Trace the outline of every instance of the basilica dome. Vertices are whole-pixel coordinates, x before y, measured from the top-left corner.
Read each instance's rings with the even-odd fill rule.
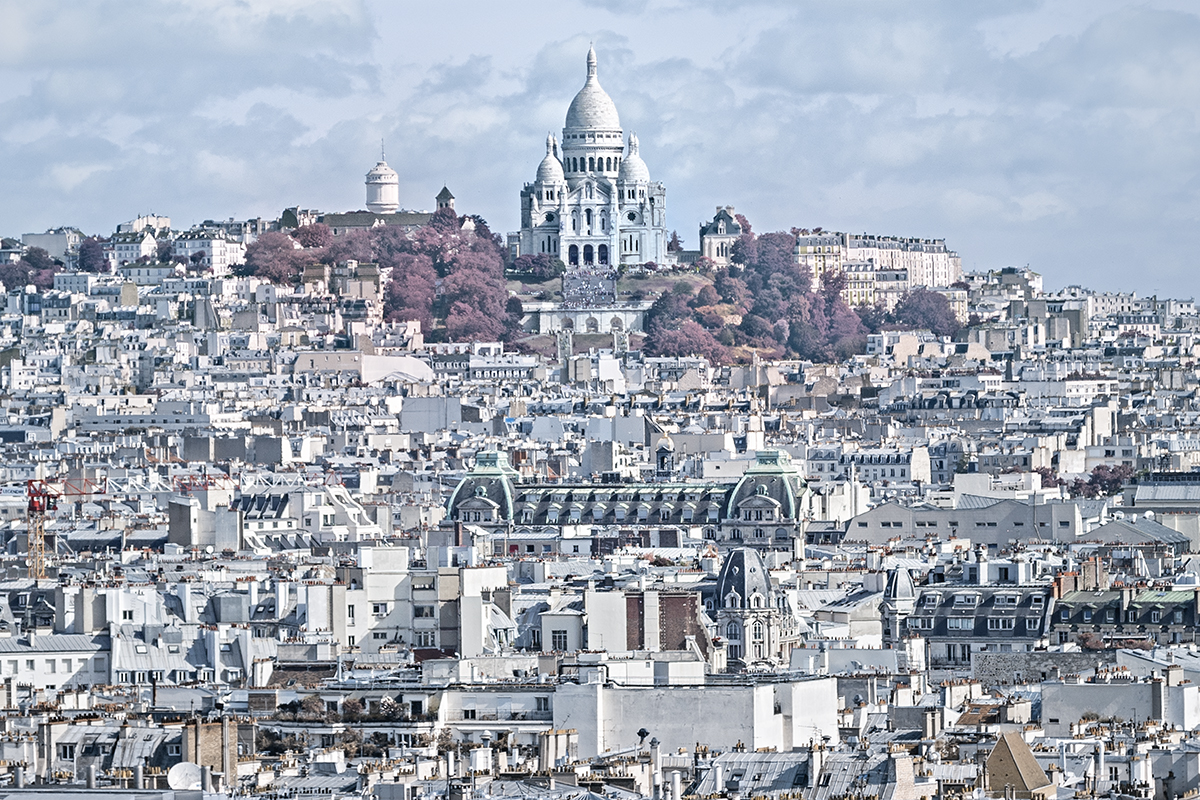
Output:
[[[590,48],[587,57],[587,78],[584,86],[575,97],[569,107],[566,117],[565,128],[570,129],[580,128],[589,129],[615,130],[621,127],[616,107],[612,100],[599,84],[597,76],[597,64],[594,48]]]

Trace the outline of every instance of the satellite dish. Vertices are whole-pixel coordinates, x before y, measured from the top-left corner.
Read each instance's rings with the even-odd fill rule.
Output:
[[[202,773],[199,765],[189,762],[182,762],[175,765],[168,771],[167,777],[168,787],[176,791],[197,791],[201,789]]]

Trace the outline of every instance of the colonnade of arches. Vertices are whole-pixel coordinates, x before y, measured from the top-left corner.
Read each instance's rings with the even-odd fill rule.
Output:
[[[621,157],[603,157],[589,156],[585,157],[574,157],[566,158],[564,162],[564,170],[568,172],[593,172],[597,171],[608,172],[619,170]]]
[[[582,251],[579,246],[573,244],[568,247],[568,265],[577,266],[581,263],[580,258],[582,254],[582,263],[589,266],[594,265],[607,265],[611,262],[608,244],[600,244],[597,248],[589,244],[583,246]]]

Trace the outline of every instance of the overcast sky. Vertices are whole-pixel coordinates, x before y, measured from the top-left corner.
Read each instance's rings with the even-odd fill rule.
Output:
[[[11,236],[65,224],[102,234],[141,212],[168,214],[178,229],[211,218],[275,217],[287,206],[339,211],[364,207],[363,180],[384,138],[406,208],[429,208],[444,181],[456,195],[460,212],[481,214],[501,233],[517,226],[519,188],[534,177],[548,131],[560,132],[568,102],[583,83],[588,42],[596,43],[602,84],[616,102],[625,131],[636,131],[653,177],[668,186],[668,224],[695,248],[698,224],[719,205],[734,205],[761,231],[807,227],[946,239],[968,270],[1027,264],[1045,275],[1048,288],[1078,283],[1101,289],[1195,297],[1200,193],[1200,3],[1190,0],[1133,3],[1104,0],[897,2],[771,0],[461,0],[453,3],[357,0],[192,0],[188,2],[0,0],[0,233]]]

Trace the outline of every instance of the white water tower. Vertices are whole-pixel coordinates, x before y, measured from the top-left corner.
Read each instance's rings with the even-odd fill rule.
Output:
[[[397,173],[388,166],[381,151],[381,160],[366,174],[366,197],[368,210],[377,214],[389,214],[397,212],[400,208],[399,199],[399,183]]]

